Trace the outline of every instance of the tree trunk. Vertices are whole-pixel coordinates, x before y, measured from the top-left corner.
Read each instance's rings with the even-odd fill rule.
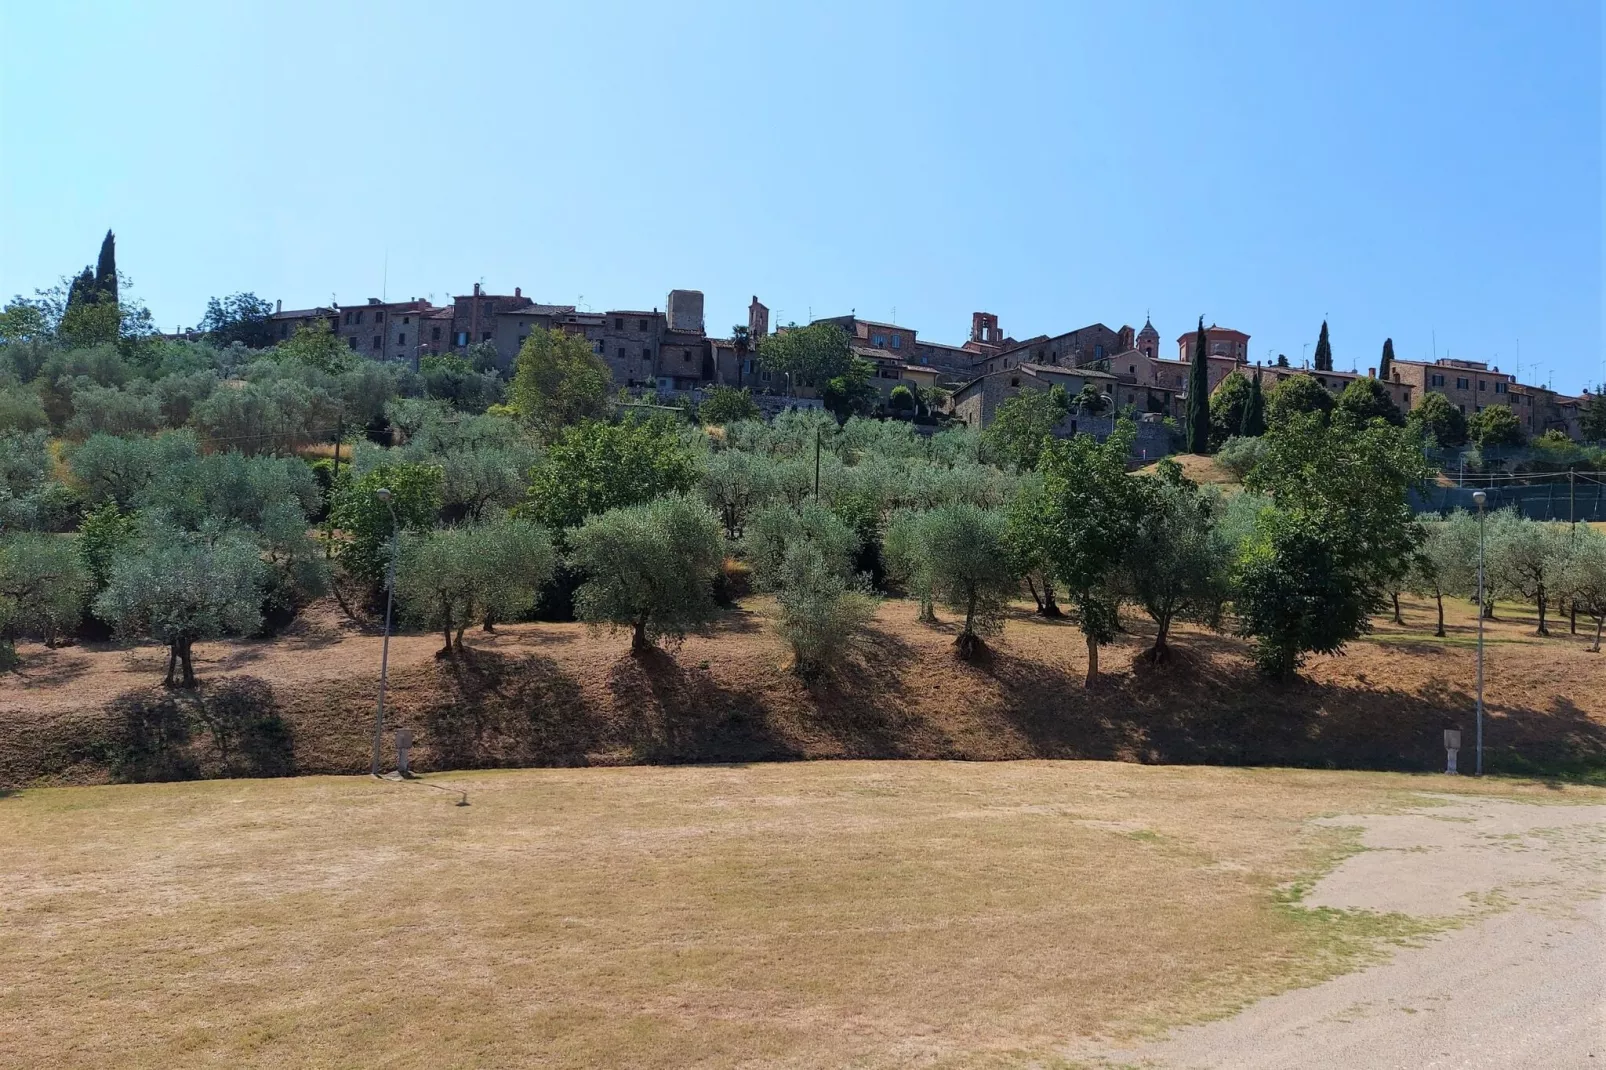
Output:
[[[638,620],[633,623],[632,631],[631,654],[636,655],[643,655],[652,649],[652,645],[648,640],[645,630],[645,620]]]
[[[1444,621],[1444,611],[1442,597],[1442,593],[1436,594],[1437,614],[1437,627],[1434,636],[1442,638],[1446,636]]]
[[[1537,635],[1548,637],[1549,633],[1546,621],[1547,596],[1544,589],[1541,585],[1536,600],[1538,615],[1538,622]]]
[[[930,596],[923,594],[920,599],[920,608],[918,616],[918,620],[922,623],[931,624],[937,621],[934,611],[934,606]]]
[[[451,612],[448,610],[444,612],[442,625],[444,644],[442,649],[436,653],[435,658],[440,659],[453,657],[453,632]]]
[[[1155,640],[1148,653],[1149,659],[1156,665],[1169,659],[1168,635],[1171,618],[1168,613],[1155,618],[1157,629]]]
[[[1569,635],[1577,635],[1577,609],[1576,604],[1573,600],[1569,599]]]
[[[1392,592],[1393,614],[1393,620],[1395,624],[1400,625],[1404,624],[1401,614],[1398,592]]]
[[[1040,615],[1046,615],[1046,605],[1043,598],[1039,596],[1037,589],[1030,575],[1026,575],[1025,581],[1037,607],[1037,613]]]
[[[1066,616],[1057,603],[1051,584],[1045,578],[1044,585],[1044,603],[1040,612],[1044,617],[1054,619],[1062,619]]]
[[[182,686],[187,689],[193,689],[196,685],[196,679],[193,668],[192,657],[192,642],[186,638],[179,647],[179,655],[182,672]]]
[[[1596,618],[1597,624],[1594,641],[1590,651],[1596,653],[1601,653],[1601,648],[1602,634],[1603,628],[1606,628],[1606,614]]]
[[[178,664],[178,647],[177,643],[170,644],[169,659],[166,673],[164,681],[164,686],[171,687],[175,686],[174,674]]]
[[[464,632],[466,628],[466,622],[461,622],[456,631],[454,643],[455,650],[458,655],[461,655],[463,650],[462,642]]]
[[[1098,642],[1091,636],[1085,636],[1088,656],[1088,665],[1085,686],[1091,688],[1095,683],[1099,675],[1098,654]]]

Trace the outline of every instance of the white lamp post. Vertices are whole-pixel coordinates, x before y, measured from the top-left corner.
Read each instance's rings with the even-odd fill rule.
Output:
[[[1482,490],[1476,490],[1472,498],[1478,509],[1479,523],[1479,549],[1477,595],[1478,601],[1477,610],[1478,628],[1476,683],[1477,691],[1476,704],[1475,775],[1481,776],[1483,771],[1484,655],[1485,575],[1485,550],[1484,525],[1487,494]]]
[[[387,488],[380,488],[375,491],[376,498],[385,503],[391,515],[393,523],[390,558],[387,571],[387,597],[378,698],[372,748],[371,773],[375,778],[380,775],[384,704],[388,678],[388,643],[390,637],[397,557],[399,550],[399,521],[392,502],[392,492]]]

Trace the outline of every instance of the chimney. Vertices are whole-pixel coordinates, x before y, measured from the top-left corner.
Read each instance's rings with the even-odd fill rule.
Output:
[[[1369,367],[1367,373],[1368,377],[1375,378],[1376,376],[1376,367]]]
[[[481,290],[481,285],[476,282],[473,286],[473,295],[476,297],[480,296]]]
[[[522,293],[521,288],[516,286],[514,294],[515,298],[522,297]]]
[[[276,300],[276,313],[282,312],[282,299],[278,299],[280,300]]]

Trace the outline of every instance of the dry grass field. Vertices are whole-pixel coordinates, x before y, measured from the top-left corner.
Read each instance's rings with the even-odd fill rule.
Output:
[[[1424,802],[1418,791],[1478,792],[1557,802],[1600,801],[1600,789],[1387,774],[1066,763],[809,762],[747,766],[467,772],[407,784],[348,777],[28,789],[0,798],[0,1064],[8,1067],[377,1066],[929,1067],[1066,1066],[1056,1056],[1093,1037],[1124,1038],[1232,1012],[1254,998],[1351,969],[1424,929],[1404,916],[1299,908],[1289,894],[1354,847],[1354,831],[1309,824],[1318,814],[1383,812]],[[467,808],[429,783],[468,790]]]
[[[1475,619],[1465,603],[1448,604],[1449,635],[1432,637],[1432,604],[1406,599],[1404,626],[1380,618],[1374,634],[1333,657],[1313,657],[1298,683],[1271,685],[1253,671],[1242,639],[1185,628],[1174,638],[1179,660],[1157,668],[1135,661],[1153,635],[1148,620],[1128,612],[1125,634],[1100,657],[1107,677],[1094,692],[1083,689],[1085,651],[1072,621],[1046,621],[1018,608],[984,664],[958,664],[952,654],[953,624],[921,625],[909,601],[887,601],[851,663],[829,679],[806,684],[785,671],[786,654],[771,625],[772,603],[755,597],[669,654],[642,660],[626,657],[628,638],[571,624],[522,624],[465,637],[472,649],[462,665],[435,661],[438,635],[403,634],[392,641],[390,724],[414,729],[419,769],[857,758],[1091,758],[1148,762],[1428,770],[1442,767],[1441,730],[1472,730]],[[53,650],[24,643],[21,671],[0,678],[0,786],[366,771],[380,643],[373,629],[355,625],[330,603],[314,607],[278,639],[198,644],[199,694],[177,696],[158,687],[165,659],[160,648],[85,644]],[[1553,638],[1536,638],[1532,607],[1501,605],[1487,632],[1488,768],[1493,771],[1606,779],[1606,656],[1587,653],[1588,637],[1552,620]]]

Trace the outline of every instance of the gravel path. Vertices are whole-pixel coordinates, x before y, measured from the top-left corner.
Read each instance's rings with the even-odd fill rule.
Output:
[[[1411,814],[1333,818],[1330,823],[1361,827],[1367,850],[1346,860],[1306,897],[1309,905],[1401,912],[1423,917],[1469,916],[1475,918],[1419,947],[1398,952],[1385,964],[1261,1001],[1234,1018],[1175,1031],[1162,1042],[1099,1053],[1113,1064],[1181,1070],[1339,1070],[1606,1069],[1606,806],[1535,805],[1458,797]]]

